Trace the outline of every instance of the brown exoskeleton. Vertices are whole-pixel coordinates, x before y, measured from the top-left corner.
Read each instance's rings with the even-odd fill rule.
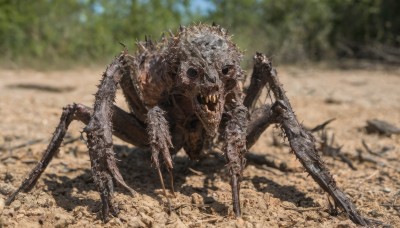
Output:
[[[355,224],[366,225],[368,221],[359,215],[354,205],[336,185],[334,180],[318,156],[313,136],[299,124],[270,61],[263,54],[257,53],[254,58],[255,62],[250,85],[245,93],[240,86],[245,74],[240,66],[241,53],[223,29],[218,26],[197,25],[186,28],[181,27],[180,31],[169,38],[164,38],[157,44],[149,40],[138,43],[139,52],[135,55],[131,55],[125,50],[107,67],[96,95],[93,109],[81,104],[73,104],[65,107],[58,126],[41,160],[22,184],[8,199],[7,204],[11,203],[20,191],[30,191],[59,148],[71,121],[78,120],[86,124],[83,131],[86,135],[94,181],[101,196],[103,221],[107,221],[110,212],[115,216],[118,212],[112,200],[114,181],[134,193],[132,189],[125,183],[119,171],[114,156],[112,134],[135,146],[151,149],[152,159],[158,172],[165,195],[165,189],[160,168],[160,156],[171,174],[173,167],[171,155],[183,148],[191,159],[199,159],[207,146],[221,142],[229,170],[234,212],[237,217],[241,216],[239,193],[242,174],[245,164],[245,153],[256,141],[264,130],[272,124],[278,124],[284,132],[294,153],[314,180],[334,199],[336,204],[345,210]],[[274,103],[255,108],[254,103],[258,100],[261,90],[266,86],[272,91]],[[129,114],[113,104],[118,84],[122,90],[130,109]]]

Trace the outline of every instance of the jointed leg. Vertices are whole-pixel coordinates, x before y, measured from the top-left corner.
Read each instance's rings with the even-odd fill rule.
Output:
[[[43,156],[39,162],[29,175],[23,182],[15,192],[10,195],[6,202],[6,205],[10,205],[14,200],[17,195],[22,191],[27,192],[31,190],[36,183],[40,176],[46,168],[54,156],[57,152],[60,146],[65,135],[69,125],[72,121],[74,119],[74,115],[76,111],[76,104],[72,105],[69,105],[63,109],[62,115],[60,119],[60,122],[55,131],[52,138],[50,143],[47,148]]]
[[[231,183],[233,205],[233,209],[236,216],[239,217],[241,216],[239,191],[240,193],[240,182],[245,165],[246,139],[246,129],[248,122],[247,120],[248,116],[248,112],[247,108],[242,105],[240,105],[229,111],[228,115],[231,118],[227,122],[224,133],[224,150],[227,161],[227,163],[231,177]]]
[[[166,197],[170,213],[171,209],[171,205],[168,197],[166,193],[164,182],[160,167],[159,157],[161,153],[171,178],[171,185],[172,193],[174,194],[173,190],[172,171],[173,166],[171,157],[169,149],[173,147],[168,123],[165,117],[165,113],[160,107],[156,106],[148,110],[147,119],[147,128],[150,146],[152,154],[152,160],[156,167],[158,173],[165,197]]]
[[[271,108],[271,106],[267,104],[257,109],[251,114],[250,119],[249,125],[247,129],[246,144],[247,148],[250,149],[258,139],[261,135],[271,124],[276,123],[277,123],[277,113],[273,112],[273,108]]]
[[[103,215],[105,220],[107,216],[110,204],[113,185],[112,184],[112,178],[133,193],[133,190],[128,187],[124,182],[116,166],[114,155],[112,148],[111,127],[110,118],[112,121],[112,133],[116,136],[127,142],[143,147],[148,146],[147,134],[145,125],[141,123],[135,117],[112,104],[115,93],[117,78],[115,78],[117,69],[115,61],[107,70],[101,83],[99,91],[96,96],[96,102],[94,111],[88,107],[80,104],[69,105],[64,108],[60,121],[46,150],[40,161],[21,185],[8,199],[6,203],[10,205],[20,191],[28,192],[35,184],[59,148],[65,135],[69,125],[74,120],[78,120],[89,125],[85,130],[88,135],[91,159],[94,166],[92,170],[96,175],[95,180],[96,184],[102,192],[103,208]],[[107,127],[103,128],[103,123],[108,123]],[[104,168],[98,167],[99,163]],[[111,118],[111,111],[113,114]]]
[[[246,143],[248,150],[255,143],[260,136],[271,124],[276,123],[276,113],[273,112],[270,105],[265,105],[261,107],[254,110],[255,103],[259,98],[263,89],[267,83],[267,75],[266,68],[262,66],[263,62],[255,61],[251,78],[250,84],[247,91],[243,104],[248,108],[251,115],[249,125],[247,129]],[[258,54],[254,57],[257,61]]]
[[[343,192],[337,187],[334,179],[322,162],[315,147],[315,138],[299,124],[282,87],[277,78],[276,71],[272,68],[271,64],[264,55],[258,54],[256,56],[256,66],[260,67],[259,71],[265,72],[265,77],[269,86],[273,93],[276,101],[271,108],[265,106],[265,111],[262,115],[268,119],[263,122],[258,118],[252,119],[248,133],[248,137],[252,143],[255,141],[255,137],[259,136],[258,132],[264,128],[268,127],[268,123],[279,123],[284,131],[291,147],[295,154],[307,171],[312,177],[324,190],[330,194],[338,205],[344,209],[354,223],[361,225],[367,225],[367,221],[359,214],[356,208]]]
[[[6,202],[7,205],[11,204],[20,191],[27,192],[32,189],[58,150],[66,133],[71,122],[77,120],[87,124],[89,123],[93,110],[90,108],[81,104],[74,104],[64,107],[59,123],[48,146],[39,162],[29,175],[15,192],[10,195]],[[139,146],[147,146],[147,135],[144,127],[137,121],[135,117],[119,108],[117,106],[113,106],[113,134],[126,142]]]
[[[244,106],[245,106],[250,110],[252,110],[255,105],[255,103],[258,99],[261,94],[262,90],[266,84],[267,82],[267,78],[265,77],[266,73],[265,71],[266,69],[260,66],[261,62],[256,61],[253,70],[251,78],[250,84],[247,90],[246,96],[243,102]]]
[[[118,209],[113,204],[112,198],[113,194],[113,179],[134,194],[134,192],[124,181],[116,164],[116,160],[114,156],[112,136],[112,119],[113,103],[114,101],[118,83],[122,76],[122,73],[120,69],[119,59],[115,59],[108,67],[99,86],[99,89],[95,96],[95,102],[92,116],[88,124],[83,130],[87,134],[87,138],[89,153],[94,181],[99,191],[102,202],[102,208],[103,220],[107,222],[109,211],[114,215],[118,214]]]

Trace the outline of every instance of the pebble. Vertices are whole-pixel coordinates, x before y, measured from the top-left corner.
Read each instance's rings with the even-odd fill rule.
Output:
[[[21,206],[21,202],[19,200],[15,200],[12,205],[12,206],[15,211],[19,210],[19,209]]]
[[[237,218],[235,222],[235,226],[236,228],[245,227],[246,223],[245,222],[242,218]]]
[[[118,208],[123,211],[129,212],[129,208],[127,204],[126,203],[122,203],[118,205]]]
[[[204,204],[203,198],[200,194],[196,193],[193,193],[191,196],[191,200],[193,204],[197,204],[199,205]]]
[[[391,191],[391,189],[389,188],[385,188],[384,187],[383,192],[388,193],[392,192]]]

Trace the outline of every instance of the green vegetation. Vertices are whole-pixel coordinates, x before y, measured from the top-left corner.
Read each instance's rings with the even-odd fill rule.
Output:
[[[21,0],[0,0],[0,41],[1,65],[6,66],[10,63],[31,66],[39,63],[43,66],[55,65],[59,67],[68,67],[68,63],[86,64],[108,61],[122,49],[119,43],[123,43],[131,50],[135,48],[135,41],[144,39],[146,34],[158,39],[164,30],[175,29],[181,24],[190,24],[194,22],[215,22],[227,28],[235,37],[241,48],[251,53],[258,50],[266,53],[278,61],[295,62],[306,60],[316,61],[343,57],[376,59],[394,63],[400,63],[400,1],[396,0],[307,0],[303,1],[293,0],[238,0],[234,1],[224,0],[206,0],[202,1],[190,0],[122,0],[118,1],[98,0],[37,0],[33,1]],[[194,10],[194,2],[208,8],[201,10]]]

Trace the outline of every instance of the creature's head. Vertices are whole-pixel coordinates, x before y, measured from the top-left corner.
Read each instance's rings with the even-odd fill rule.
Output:
[[[236,85],[243,72],[240,67],[241,53],[231,41],[225,31],[218,26],[211,26],[199,25],[186,28],[181,28],[181,32],[174,38],[169,49],[168,57],[171,61],[171,65],[175,65],[177,80],[179,89],[184,96],[191,100],[193,110],[201,121],[208,135],[214,136],[219,126],[224,108],[225,101],[225,97]]]

